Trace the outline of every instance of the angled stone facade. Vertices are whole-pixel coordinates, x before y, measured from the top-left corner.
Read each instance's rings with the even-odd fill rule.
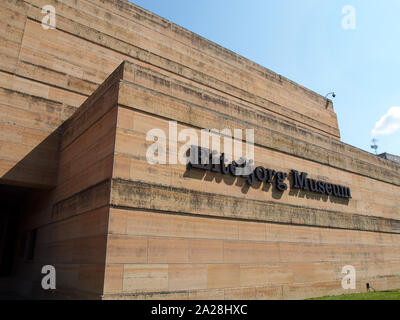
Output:
[[[297,299],[342,293],[342,267],[353,265],[357,272],[357,291],[364,291],[367,282],[377,289],[400,288],[400,165],[342,143],[332,102],[293,82],[147,11],[123,0],[84,0],[74,1],[30,0],[24,1],[8,0],[0,4],[0,13],[7,28],[1,35],[0,64],[0,184],[12,191],[12,187],[27,188],[23,200],[9,205],[19,224],[11,274],[13,288],[34,297],[96,299]],[[183,164],[164,165],[147,163],[146,152],[153,142],[145,138],[150,129],[159,128],[168,133],[170,121],[176,121],[178,130],[192,129],[200,136],[201,129],[254,129],[256,165],[284,172],[308,172],[308,178],[350,188],[351,199],[294,188],[289,174],[287,191],[281,192],[266,182],[249,186],[243,178],[189,169]],[[57,271],[57,290],[44,291],[40,287],[42,265],[54,265]],[[51,4],[56,9],[56,29],[43,30],[41,7]],[[36,235],[32,252],[25,254],[30,246],[25,235]]]

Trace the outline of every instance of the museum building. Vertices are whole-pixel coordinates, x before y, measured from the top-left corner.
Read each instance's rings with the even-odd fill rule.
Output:
[[[105,299],[297,299],[365,291],[367,283],[377,290],[400,289],[400,164],[341,142],[337,118],[331,101],[265,68],[125,0],[6,0],[0,2],[0,204],[0,288],[33,298]],[[179,133],[190,131],[199,137],[204,130],[254,130],[254,168],[249,174],[236,175],[239,161],[217,149],[218,163],[150,163],[146,155],[155,142],[147,138],[153,128],[165,132],[168,141],[184,147]],[[56,289],[42,289],[43,266],[53,266],[56,273]],[[356,273],[356,289],[345,290],[342,286],[344,266],[353,266]],[[43,24],[45,5],[55,8],[55,29]],[[178,135],[170,136],[171,123],[175,124]],[[202,140],[191,148],[207,149]],[[246,141],[244,137],[233,142],[242,146]],[[169,143],[166,153],[172,154]]]

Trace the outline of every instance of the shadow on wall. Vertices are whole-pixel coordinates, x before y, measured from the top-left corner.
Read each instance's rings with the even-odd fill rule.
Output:
[[[66,122],[56,129],[30,152],[2,176],[0,178],[0,184],[12,185],[26,187],[41,189],[51,189],[56,187],[59,161],[59,152],[62,134]]]
[[[30,256],[34,247],[27,245],[33,241],[25,238],[28,230],[34,227],[32,224],[31,213],[36,211],[36,206],[41,206],[41,199],[48,199],[57,183],[59,159],[59,151],[63,129],[63,124],[50,134],[40,143],[10,169],[0,177],[0,205],[2,209],[0,213],[0,300],[3,295],[6,299],[32,298],[32,283],[24,278],[25,274],[20,272],[25,272],[24,266],[31,264]],[[15,152],[11,149],[2,151],[4,156],[13,156],[7,152]],[[19,261],[24,261],[21,265]]]
[[[273,199],[280,200],[285,192],[290,196],[298,198],[303,198],[326,202],[330,201],[332,203],[343,205],[349,205],[349,199],[335,197],[334,195],[330,196],[305,190],[296,189],[292,188],[293,179],[290,173],[286,181],[288,186],[288,190],[283,192],[276,189],[273,184],[265,182],[261,182],[256,179],[254,184],[252,187],[247,183],[245,178],[232,176],[233,175],[226,175],[219,173],[209,171],[205,171],[200,169],[191,168],[186,170],[183,177],[204,181],[214,181],[219,184],[223,182],[227,186],[240,187],[243,194],[247,194],[250,188],[256,189],[260,189],[265,192],[272,192]]]

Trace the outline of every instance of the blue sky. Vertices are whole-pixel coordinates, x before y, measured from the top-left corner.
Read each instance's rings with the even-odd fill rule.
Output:
[[[400,105],[400,0],[349,0],[345,1],[335,0],[324,1],[318,0],[187,0],[134,0],[132,2],[229,49],[322,95],[332,91],[336,92],[337,96],[333,101],[338,118],[342,141],[370,152],[370,147],[373,129],[376,128],[379,151],[400,155],[400,108],[392,108],[388,115],[389,109]],[[341,11],[346,4],[355,7],[355,29],[342,29],[342,19],[346,16]],[[379,126],[375,128],[376,123],[380,120]]]

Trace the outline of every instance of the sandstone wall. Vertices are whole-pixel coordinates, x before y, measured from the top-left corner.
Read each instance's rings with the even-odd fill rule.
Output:
[[[319,96],[289,81],[191,33],[126,2],[118,1],[63,1],[29,1],[9,0],[2,3],[0,9],[4,24],[2,31],[0,92],[2,152],[0,157],[3,182],[46,187],[55,185],[55,169],[53,164],[44,163],[42,153],[49,159],[57,148],[60,134],[55,134],[54,142],[45,139],[54,132],[94,90],[124,59],[152,64],[167,71],[177,71],[182,78],[189,82],[196,79],[206,87],[211,85],[220,92],[237,100],[251,102],[253,108],[330,136],[339,137],[336,118],[331,105],[325,110],[326,101]],[[43,30],[41,26],[42,17],[41,7],[48,4],[53,5],[56,9],[57,30]],[[292,99],[287,97],[291,89]],[[26,170],[31,177],[27,179]]]
[[[153,299],[158,298],[292,299],[344,293],[341,287],[342,268],[347,265],[355,266],[357,273],[357,291],[364,291],[367,281],[375,288],[388,289],[400,286],[400,226],[398,218],[399,192],[400,188],[394,180],[399,178],[395,172],[385,177],[381,171],[370,171],[367,178],[355,167],[344,170],[347,156],[337,154],[338,166],[323,161],[324,148],[316,147],[314,156],[321,160],[316,161],[280,151],[282,144],[279,134],[267,140],[268,128],[256,129],[255,164],[288,172],[292,169],[308,172],[311,177],[350,187],[353,199],[347,200],[290,189],[283,193],[277,191],[274,186],[257,184],[254,188],[247,185],[245,179],[192,169],[188,171],[185,165],[149,165],[146,159],[146,150],[154,142],[146,140],[146,132],[157,127],[168,133],[169,120],[178,120],[178,131],[190,128],[195,129],[200,137],[200,128],[240,128],[251,127],[246,121],[255,118],[250,110],[244,120],[225,108],[208,111],[205,103],[193,104],[196,89],[178,91],[179,85],[171,79],[161,81],[155,77],[143,79],[144,68],[125,62],[123,79],[120,85],[111,202],[104,294],[106,299],[123,298]],[[294,151],[300,152],[302,144],[297,138],[287,138]]]
[[[22,286],[31,287],[33,297],[62,298],[83,298],[98,299],[103,292],[104,275],[109,212],[110,192],[116,128],[118,92],[122,69],[118,67],[100,87],[90,96],[73,116],[65,123],[60,145],[60,156],[56,188],[46,192],[38,191],[32,194],[23,211],[21,230],[21,238],[27,230],[37,229],[36,248],[33,260],[18,259],[16,274]],[[42,275],[40,271],[43,265],[53,265],[56,269],[57,291],[45,291],[41,289],[40,283]]]
[[[7,0],[0,3],[1,29],[0,42],[0,183],[41,188],[32,194],[22,215],[21,235],[27,230],[38,228],[37,250],[34,261],[18,261],[18,275],[37,287],[42,263],[57,265],[60,296],[88,298],[297,298],[340,293],[341,268],[347,264],[355,265],[358,273],[358,290],[363,290],[367,281],[377,289],[399,288],[399,218],[400,166],[341,142],[336,116],[330,101],[291,81],[128,2],[120,0],[67,0],[62,2],[50,0]],[[255,128],[256,164],[286,172],[295,169],[308,172],[311,177],[351,187],[353,199],[347,201],[290,190],[282,194],[269,187],[248,188],[243,180],[185,171],[184,165],[164,166],[147,164],[145,133],[155,127],[168,131],[168,120],[177,120],[179,129]],[[43,31],[41,7],[48,4],[55,6],[57,29]]]
[[[43,187],[55,185],[55,168],[32,156],[32,151],[63,123],[109,74],[125,59],[144,65],[148,65],[169,76],[173,73],[176,78],[188,83],[196,82],[202,88],[206,88],[234,102],[244,104],[251,109],[258,110],[261,118],[270,118],[269,122],[282,119],[296,126],[296,131],[288,134],[309,141],[310,131],[320,133],[312,138],[314,142],[341,153],[345,152],[355,158],[380,166],[387,166],[388,163],[359,150],[325,138],[330,137],[339,138],[336,116],[330,102],[302,87],[229,51],[127,2],[119,1],[65,1],[61,3],[53,1],[23,1],[9,0],[1,5],[2,14],[8,22],[2,37],[4,43],[3,49],[4,62],[1,68],[2,126],[2,144],[6,146],[0,156],[3,182],[10,183],[27,184],[26,177],[19,178],[20,173],[17,164],[31,173],[30,185]],[[47,3],[56,7],[57,30],[43,30],[40,23],[43,17],[40,8]],[[50,141],[41,146],[42,150],[54,153],[59,137],[55,134],[55,142]],[[10,148],[16,150],[10,154],[5,151]],[[21,162],[28,154],[29,161]]]

